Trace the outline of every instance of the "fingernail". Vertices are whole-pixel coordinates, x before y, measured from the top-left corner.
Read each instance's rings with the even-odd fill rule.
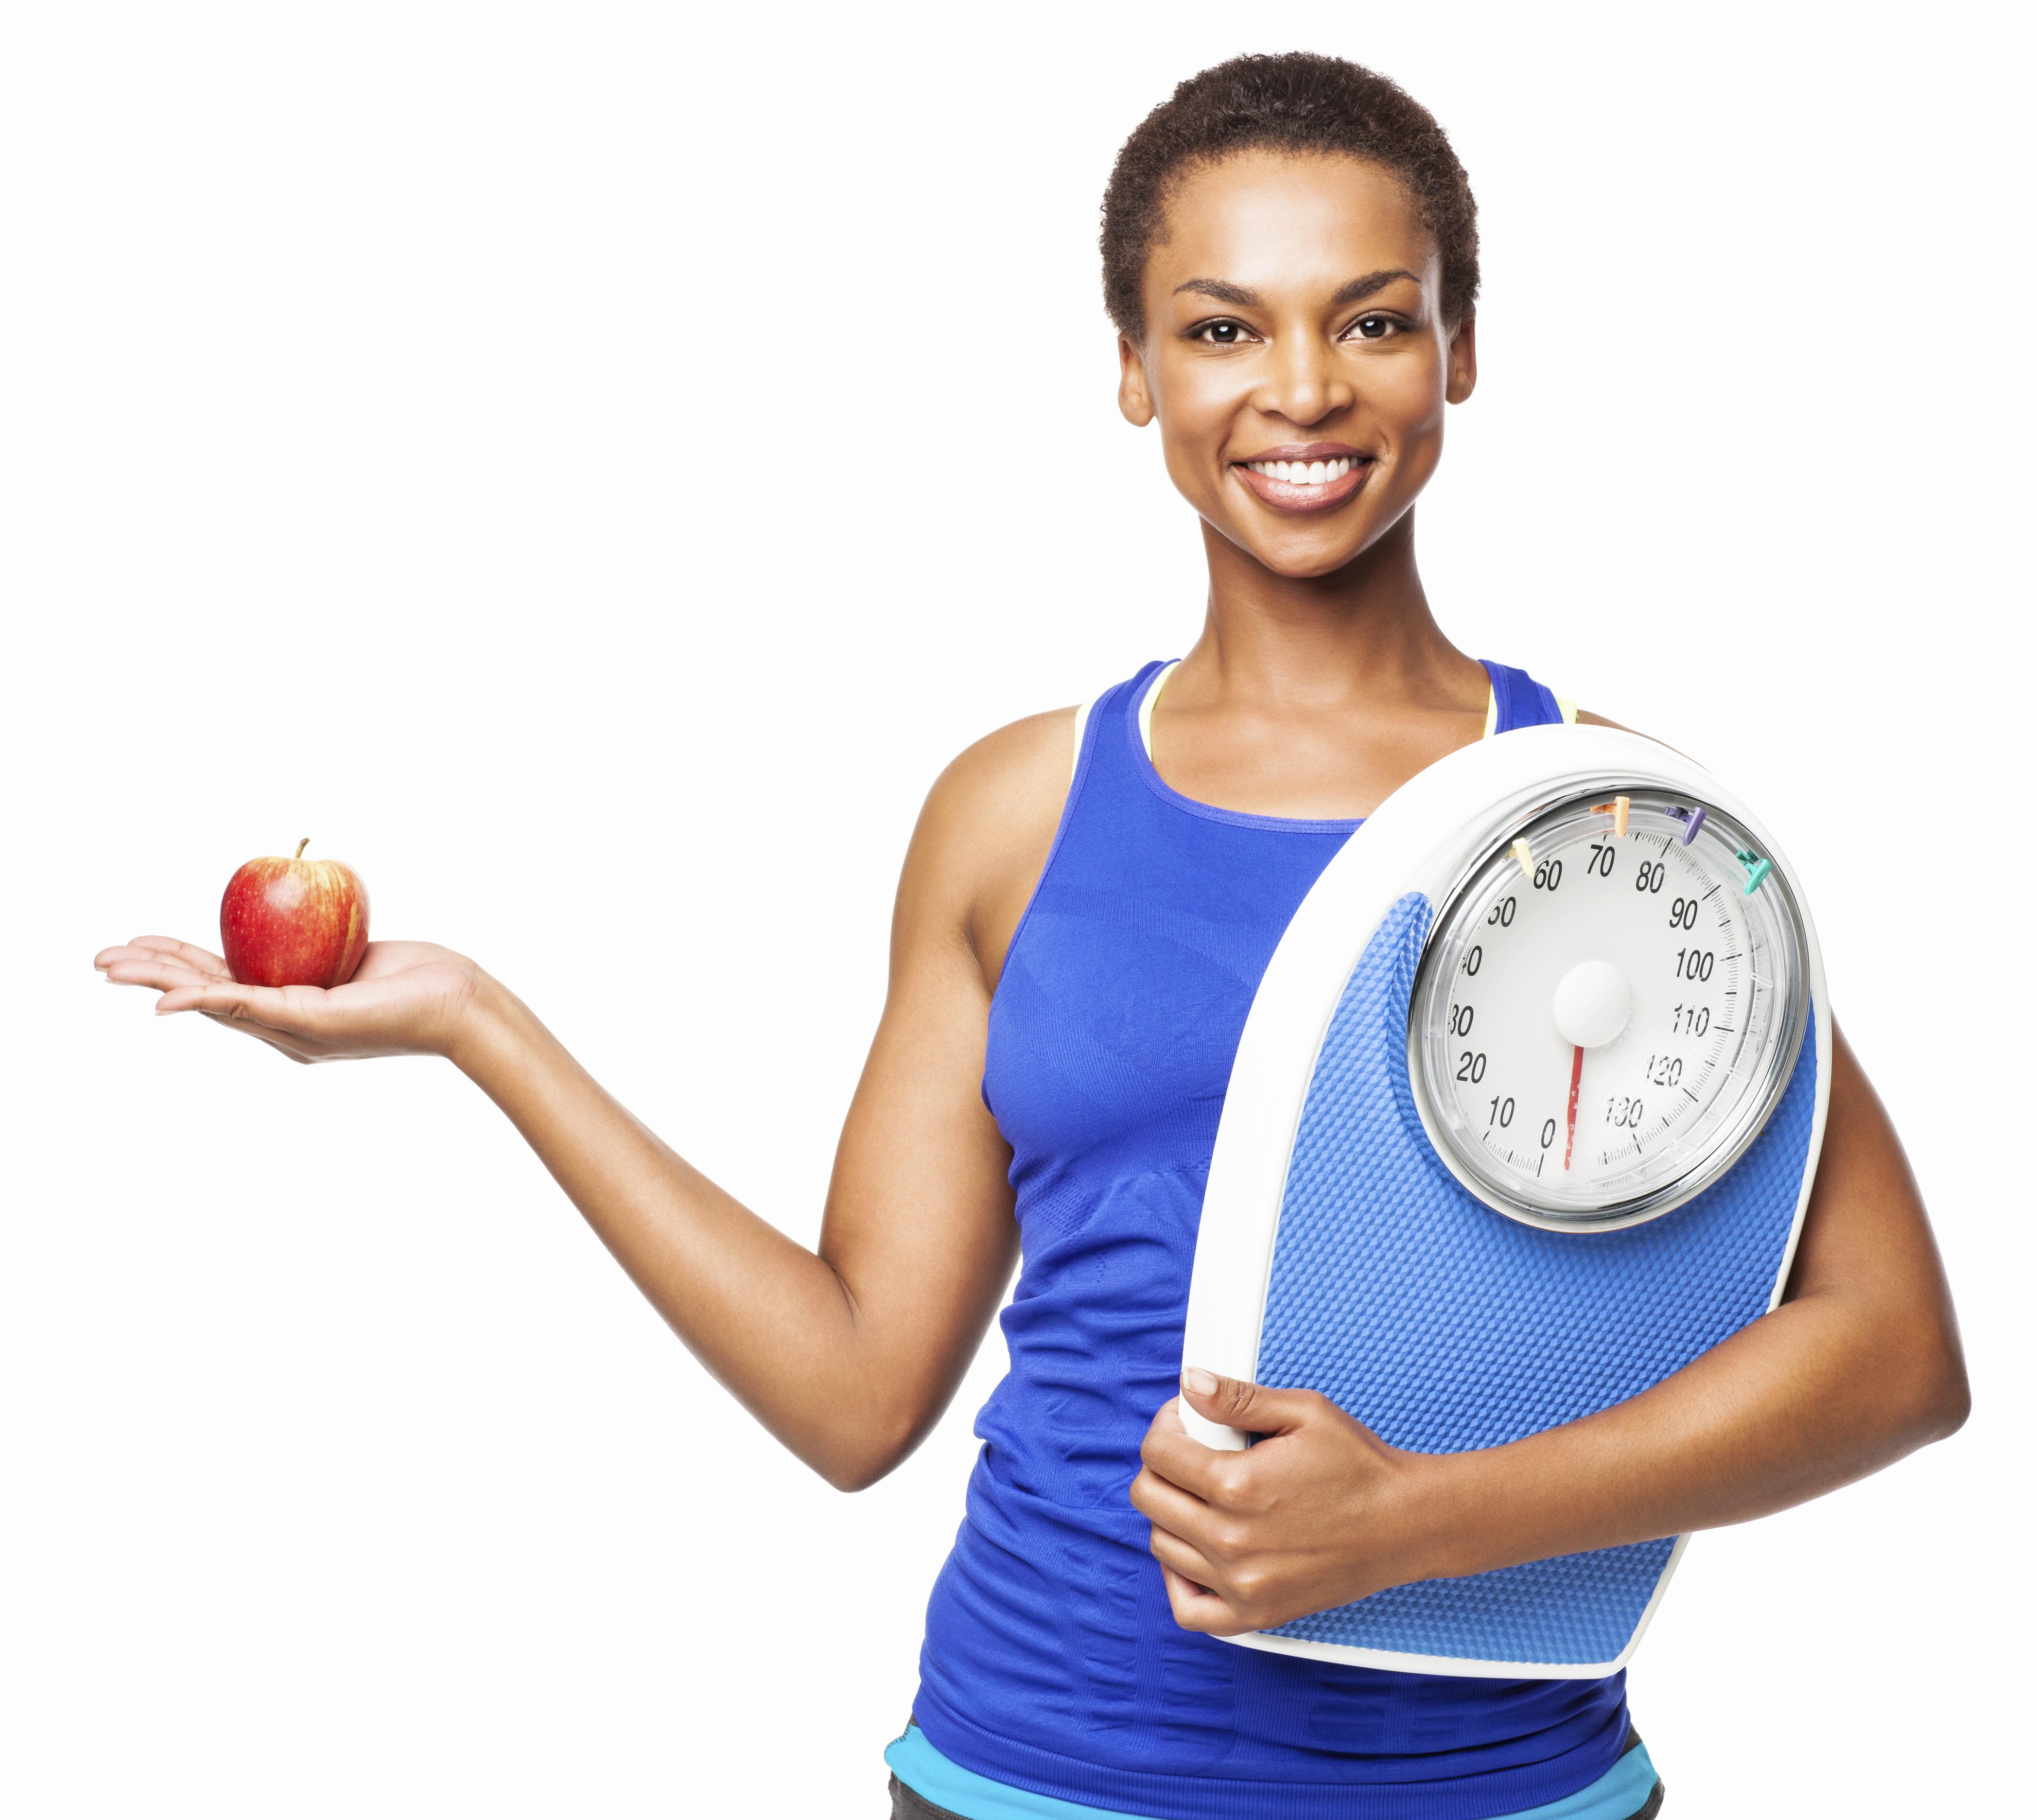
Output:
[[[1184,1370],[1181,1380],[1184,1389],[1195,1394],[1207,1397],[1215,1394],[1218,1388],[1218,1380],[1211,1372],[1200,1368],[1189,1368]]]

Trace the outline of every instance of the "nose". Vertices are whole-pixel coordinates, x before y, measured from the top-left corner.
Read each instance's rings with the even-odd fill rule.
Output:
[[[1351,405],[1355,400],[1353,388],[1340,372],[1334,351],[1319,331],[1298,327],[1276,336],[1271,360],[1262,370],[1264,377],[1252,403],[1264,414],[1280,416],[1300,426],[1311,426]]]

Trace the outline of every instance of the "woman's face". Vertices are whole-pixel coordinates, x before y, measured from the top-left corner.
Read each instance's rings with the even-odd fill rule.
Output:
[[[1167,239],[1152,250],[1144,279],[1147,331],[1139,345],[1121,337],[1121,408],[1135,425],[1158,419],[1172,481],[1215,531],[1275,573],[1297,578],[1325,575],[1351,562],[1402,518],[1434,470],[1442,450],[1444,405],[1469,396],[1476,373],[1471,321],[1449,332],[1440,318],[1438,252],[1399,182],[1380,167],[1346,157],[1246,153],[1196,170],[1179,182],[1166,203]]]

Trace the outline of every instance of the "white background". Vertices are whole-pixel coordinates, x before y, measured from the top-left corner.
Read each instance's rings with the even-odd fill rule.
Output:
[[[1895,1112],[1937,1217],[1965,1321],[1978,1406],[1963,1434],[1863,1485],[1753,1527],[1700,1538],[1631,1675],[1637,1716],[1684,1816],[2003,1813],[2028,1782],[2014,1656],[2027,1557],[2029,1030],[2027,147],[2011,9],[1638,6],[738,8],[355,6],[9,8],[0,44],[0,507],[10,975],[0,1288],[0,1808],[18,1815],[879,1814],[882,1749],[908,1711],[922,1602],[959,1514],[972,1411],[1002,1366],[994,1338],[939,1433],[880,1488],[844,1499],[776,1449],[671,1340],[495,1113],[447,1068],[421,1061],[311,1070],[96,982],[92,952],[146,929],[210,939],[227,874],[305,835],[368,879],[377,931],[451,941],[511,982],[633,1108],[774,1220],[811,1237],[842,1110],[879,1003],[891,881],[921,793],[948,755],[1007,718],[1080,698],[1192,638],[1201,584],[1195,528],[1143,437],[1119,420],[1094,255],[1096,204],[1116,144],[1180,77],[1242,48],[1333,50],[1400,78],[1452,131],[1483,206],[1483,380],[1420,516],[1430,594],[1454,638],[1703,757],[1759,807],[1809,880],[1840,1016]]]

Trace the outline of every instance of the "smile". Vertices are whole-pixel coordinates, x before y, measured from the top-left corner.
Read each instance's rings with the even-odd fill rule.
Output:
[[[1351,471],[1353,464],[1351,458],[1344,457],[1325,461],[1264,461],[1245,464],[1250,470],[1290,484],[1302,486],[1321,486],[1343,478]]]
[[[1351,498],[1362,489],[1375,462],[1373,457],[1356,452],[1304,449],[1285,456],[1275,455],[1233,464],[1233,471],[1262,503],[1283,512],[1304,512],[1328,509]]]

